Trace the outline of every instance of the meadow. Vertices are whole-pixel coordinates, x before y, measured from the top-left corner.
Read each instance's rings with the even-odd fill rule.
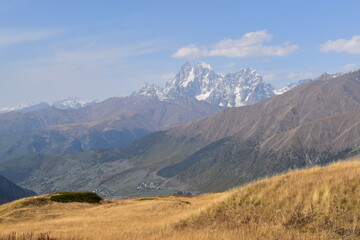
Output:
[[[177,196],[137,198],[113,200],[104,200],[99,204],[77,203],[62,203],[50,201],[50,195],[39,196],[23,199],[0,206],[0,240],[21,240],[30,239],[39,240],[62,239],[67,240],[84,239],[88,240],[149,239],[169,239],[178,240],[183,239],[289,239],[345,239],[349,240],[360,239],[360,160],[340,162],[327,166],[289,172],[271,178],[267,178],[250,184],[221,193],[210,193],[197,196]]]

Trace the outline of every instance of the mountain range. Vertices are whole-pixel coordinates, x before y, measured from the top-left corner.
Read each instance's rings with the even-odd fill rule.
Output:
[[[98,101],[93,101],[81,100],[76,97],[69,97],[62,100],[54,101],[54,102],[50,104],[46,102],[43,102],[37,103],[29,101],[25,101],[16,106],[12,107],[8,107],[0,108],[0,113],[4,113],[14,111],[23,112],[27,112],[39,110],[51,107],[54,107],[60,109],[77,109],[89,106],[96,103]]]
[[[30,112],[11,112],[0,115],[0,161],[15,157],[37,152],[56,154],[82,152],[92,149],[107,149],[126,145],[134,140],[154,131],[170,128],[175,125],[203,117],[220,110],[220,107],[185,97],[163,101],[155,97],[138,95],[134,96],[111,98],[99,103],[78,109],[60,109],[52,107]]]
[[[190,97],[199,100],[203,100],[212,104],[228,107],[235,107],[252,104],[272,96],[281,94],[299,85],[311,80],[311,79],[300,80],[297,82],[291,83],[276,90],[270,83],[265,83],[260,75],[256,70],[248,68],[241,69],[235,73],[228,73],[224,75],[220,73],[216,73],[208,63],[200,62],[192,67],[187,61],[181,68],[178,74],[173,78],[167,82],[164,88],[153,84],[145,83],[130,95],[139,95],[156,96],[161,100],[175,99],[179,97]],[[37,103],[29,101],[25,101],[16,106],[0,108],[0,113],[11,112],[9,111],[28,112],[53,107],[60,109],[78,109],[98,103],[98,101],[81,100],[76,97],[69,97],[62,100],[55,101],[52,103],[43,102]],[[341,75],[340,73],[334,74],[329,74],[325,73],[320,77],[329,78]]]
[[[358,154],[360,141],[358,137],[360,132],[359,118],[360,114],[360,70],[337,76],[324,76],[296,87],[284,93],[247,106],[226,108],[207,117],[192,121],[172,128],[147,135],[126,146],[107,150],[94,150],[81,153],[58,155],[33,154],[11,159],[0,164],[0,173],[21,186],[32,189],[39,193],[46,193],[56,191],[94,191],[104,196],[136,196],[169,194],[179,191],[196,193],[222,190],[267,176],[289,170],[327,163]]]
[[[236,73],[229,73],[224,75],[217,73],[207,63],[200,62],[194,66],[185,63],[177,75],[167,83],[165,88],[150,84],[145,84],[128,96],[111,98],[101,102],[82,101],[76,98],[69,98],[49,104],[44,102],[38,104],[24,103],[17,107],[6,109],[11,112],[0,114],[0,161],[36,152],[52,154],[59,154],[81,152],[94,149],[110,149],[116,147],[124,146],[145,135],[155,131],[168,129],[176,125],[204,117],[228,107],[239,106],[254,103],[275,95],[273,87],[269,83],[264,83],[259,73],[252,69],[242,69]],[[288,86],[287,90],[300,84],[296,83]]]

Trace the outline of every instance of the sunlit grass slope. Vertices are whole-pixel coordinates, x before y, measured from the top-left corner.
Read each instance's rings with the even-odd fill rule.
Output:
[[[195,216],[178,224],[179,229],[201,229],[206,228],[218,231],[237,230],[246,236],[244,239],[281,239],[280,236],[290,239],[338,239],[344,236],[348,239],[360,239],[360,162],[355,160],[350,162],[336,163],[326,167],[318,167],[310,169],[292,172],[254,183],[241,188],[226,200],[213,206],[199,216]]]
[[[11,232],[16,232],[17,238],[12,239],[42,239],[37,237],[39,233],[48,233],[54,239],[237,239],[360,239],[360,161],[350,161],[304,170],[291,172],[244,186],[224,193],[209,194],[193,197],[179,197],[171,196],[167,197],[127,199],[112,201],[106,201],[100,204],[68,203],[58,203],[50,202],[46,196],[29,198],[0,206],[0,230],[5,239],[9,239]]]

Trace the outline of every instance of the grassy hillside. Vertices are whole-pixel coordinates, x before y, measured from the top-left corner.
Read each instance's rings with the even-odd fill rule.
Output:
[[[50,196],[32,197],[0,206],[0,224],[2,239],[146,239],[348,239],[360,239],[360,161],[354,160],[310,169],[292,172],[250,184],[243,187],[222,193],[206,194],[194,197],[186,196],[178,196],[126,199],[111,201],[105,201],[100,204],[68,203],[58,203],[50,201]]]
[[[180,222],[177,227],[183,230],[215,229],[220,232],[239,231],[245,236],[250,236],[243,239],[360,239],[360,161],[336,163],[326,167],[318,167],[310,169],[292,172],[247,185],[237,190],[226,200],[216,204],[199,215]]]

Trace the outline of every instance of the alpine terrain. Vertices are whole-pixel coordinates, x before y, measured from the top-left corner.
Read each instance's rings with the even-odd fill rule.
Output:
[[[32,189],[39,193],[47,193],[57,191],[94,191],[104,196],[136,196],[170,194],[178,191],[195,193],[224,190],[253,180],[285,171],[319,164],[323,164],[357,154],[359,149],[360,87],[360,71],[354,71],[340,76],[310,81],[282,94],[251,105],[226,109],[209,116],[174,127],[166,131],[161,131],[150,134],[124,147],[107,150],[99,150],[73,154],[53,155],[33,154],[11,159],[0,164],[0,173],[24,187]]]
[[[165,88],[146,83],[129,96],[123,97],[113,97],[101,102],[85,101],[74,98],[69,98],[49,104],[44,102],[37,104],[29,102],[7,109],[8,113],[0,114],[0,161],[32,153],[60,154],[81,152],[94,149],[109,149],[126,145],[139,138],[154,131],[166,130],[179,124],[204,117],[228,107],[234,107],[256,103],[275,95],[275,90],[270,84],[264,83],[259,73],[254,70],[247,68],[235,73],[229,73],[224,76],[214,71],[211,66],[203,62],[199,62],[195,66],[185,63],[177,75],[166,84]],[[285,88],[288,90],[297,84]]]

